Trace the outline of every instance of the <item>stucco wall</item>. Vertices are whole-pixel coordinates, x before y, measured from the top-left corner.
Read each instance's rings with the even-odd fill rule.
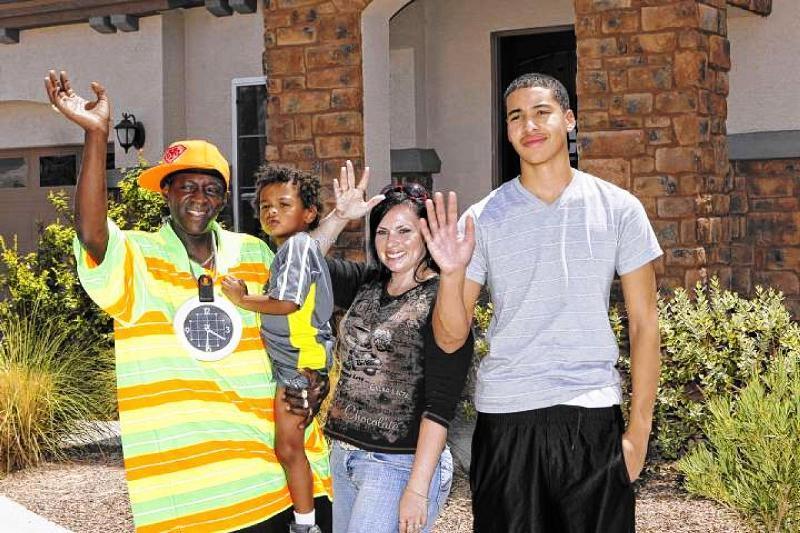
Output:
[[[728,134],[762,131],[800,130],[800,55],[798,51],[797,29],[800,25],[800,2],[789,0],[774,0],[771,15],[762,17],[733,8],[728,9],[728,31],[731,49],[730,92],[728,99]]]
[[[114,123],[119,120],[123,111],[133,112],[145,125],[148,136],[143,156],[150,161],[158,161],[164,145],[183,135],[210,139],[229,156],[231,141],[231,79],[262,75],[263,21],[261,13],[218,18],[200,8],[141,18],[139,32],[100,34],[85,24],[79,24],[24,31],[19,44],[0,46],[0,102],[14,101],[45,102],[42,79],[50,67],[69,71],[77,90],[87,94],[89,81],[98,80],[105,84],[112,99]],[[0,147],[9,148],[82,143],[82,133],[70,127],[53,135],[34,118],[19,121],[4,113],[0,118]],[[132,151],[127,157],[118,149],[117,158],[119,164],[136,162]]]
[[[231,79],[263,75],[262,59],[264,47],[264,23],[262,10],[262,2],[258,2],[259,13],[244,15],[235,14],[230,17],[215,17],[205,9],[185,10],[186,32],[186,67],[185,71],[186,117],[186,131],[188,136],[205,138],[217,145],[226,157],[231,158],[232,126]]]
[[[145,159],[153,163],[160,159],[165,144],[186,137],[210,139],[230,158],[232,151],[232,122],[231,79],[262,75],[263,13],[216,18],[204,8],[187,9],[139,19],[139,32],[99,34],[86,23],[23,31],[18,45],[0,45],[0,150],[83,144],[83,134],[79,128],[70,124],[51,109],[44,92],[43,78],[51,68],[68,70],[76,90],[89,97],[89,82],[97,80],[105,85],[112,100],[112,122],[118,122],[123,111],[133,113],[146,127]],[[36,182],[23,189],[0,189],[0,233],[8,237],[18,232],[22,249],[32,248],[36,219],[47,220],[53,215],[46,200],[47,189],[40,189]],[[117,143],[112,129],[110,141],[114,142],[117,167],[135,165],[137,156],[135,149],[125,154]]]
[[[414,115],[410,117],[402,116],[406,109],[395,109],[397,100],[395,80],[392,80],[392,107],[391,144],[392,148],[427,148],[426,79],[425,75],[426,67],[426,58],[425,53],[426,45],[425,0],[418,0],[409,4],[394,16],[390,21],[390,47],[392,51],[400,49],[411,49],[413,53],[413,72],[410,80],[401,80],[413,83],[413,99],[410,103]],[[399,129],[405,124],[404,119],[413,121],[413,128],[409,131]],[[398,138],[405,142],[397,143]]]
[[[425,68],[425,129],[427,147],[436,149],[442,161],[442,172],[435,176],[435,188],[459,190],[461,203],[465,206],[478,200],[492,189],[492,77],[491,32],[575,24],[573,0],[499,0],[491,2],[476,0],[417,0],[405,9],[424,7],[424,54]],[[420,19],[416,11],[405,12],[405,25],[397,27],[407,36],[415,34],[408,31],[408,24]],[[401,41],[392,36],[392,45],[411,43],[409,38]]]
[[[114,119],[118,121],[122,111],[131,111],[147,126],[148,150],[161,145],[160,126],[162,113],[160,75],[161,49],[161,25],[159,16],[140,19],[140,31],[105,35],[92,30],[87,23],[23,31],[19,45],[0,45],[0,103],[14,101],[46,103],[43,79],[49,69],[63,69],[68,71],[76,91],[88,96],[90,81],[97,80],[105,85],[112,99]],[[54,121],[48,117],[43,121],[43,112],[39,111],[27,116],[30,106],[15,106],[14,113],[0,113],[0,148],[19,148],[83,143],[83,134],[79,129],[60,125],[55,129],[50,128]],[[157,156],[158,151],[153,151],[152,156]]]

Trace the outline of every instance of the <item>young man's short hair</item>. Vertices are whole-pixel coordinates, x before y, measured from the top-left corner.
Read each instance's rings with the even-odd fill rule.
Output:
[[[252,203],[256,218],[259,218],[259,204],[261,191],[267,186],[276,183],[292,183],[297,187],[298,193],[305,209],[316,207],[317,213],[316,217],[309,225],[309,230],[313,230],[318,226],[322,211],[321,188],[319,178],[311,173],[285,166],[275,165],[261,165],[254,175],[256,181],[255,188],[255,196]]]
[[[570,109],[569,95],[564,85],[556,79],[548,75],[537,73],[528,73],[520,76],[513,80],[504,93],[504,102],[510,94],[519,89],[528,88],[542,88],[551,90],[555,99],[559,104],[564,112]]]

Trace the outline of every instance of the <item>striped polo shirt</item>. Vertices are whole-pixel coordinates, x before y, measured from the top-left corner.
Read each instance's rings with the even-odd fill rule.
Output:
[[[296,369],[308,368],[318,370],[326,370],[329,366],[333,341],[329,322],[334,306],[330,274],[323,254],[316,240],[305,232],[299,232],[285,241],[278,250],[270,267],[271,275],[266,292],[269,297],[277,300],[294,302],[300,308],[296,311],[287,315],[261,314],[261,332],[272,361],[285,367]]]
[[[478,411],[489,413],[515,412],[541,408],[568,402],[589,392],[619,388],[620,379],[616,367],[619,351],[608,317],[610,290],[615,274],[624,275],[659,257],[662,253],[642,205],[631,193],[589,174],[574,170],[572,179],[557,200],[548,205],[523,187],[518,178],[505,183],[467,211],[476,222],[476,248],[467,270],[468,278],[488,288],[495,309],[487,335],[489,354],[482,360],[478,369],[475,402]]]
[[[122,231],[109,220],[109,242],[104,260],[98,266],[76,238],[74,246],[81,283],[93,300],[114,318],[114,329],[119,412],[124,458],[131,506],[137,532],[193,531],[234,531],[265,520],[292,505],[284,474],[275,456],[273,400],[276,387],[259,333],[257,313],[239,309],[244,327],[242,339],[232,354],[216,362],[198,361],[183,348],[173,330],[173,318],[178,308],[198,292],[186,250],[168,222],[157,232]],[[246,281],[249,291],[257,294],[268,280],[272,254],[265,244],[252,236],[223,231],[215,222],[212,227],[217,246],[216,296],[222,298],[218,278],[227,273]],[[332,495],[326,443],[316,422],[306,432],[306,453],[312,468],[315,496]]]

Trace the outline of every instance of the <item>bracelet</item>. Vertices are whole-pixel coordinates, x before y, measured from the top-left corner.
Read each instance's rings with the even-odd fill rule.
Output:
[[[428,497],[417,491],[407,486],[405,490],[421,498],[427,503],[428,501]]]

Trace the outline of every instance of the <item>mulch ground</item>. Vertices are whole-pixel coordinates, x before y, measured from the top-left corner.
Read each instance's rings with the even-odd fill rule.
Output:
[[[16,473],[0,480],[0,494],[8,497],[50,520],[78,533],[86,532],[125,533],[133,531],[131,514],[128,502],[121,456],[118,452],[90,453],[73,458],[70,463],[48,463],[38,468]],[[637,531],[641,533],[671,532],[694,533],[742,533],[750,531],[737,516],[714,502],[690,497],[680,486],[677,475],[668,465],[663,465],[643,481],[637,484]],[[457,473],[449,502],[433,529],[437,533],[472,533],[472,521],[468,481],[463,473]]]

